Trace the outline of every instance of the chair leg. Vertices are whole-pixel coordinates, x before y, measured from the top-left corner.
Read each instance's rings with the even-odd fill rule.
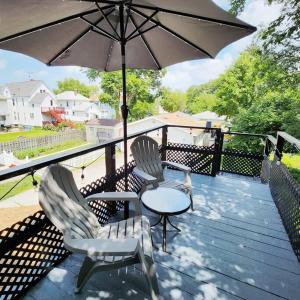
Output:
[[[193,202],[192,192],[190,192],[190,199],[191,203],[190,208],[191,206],[192,211],[194,211],[194,207]]]
[[[138,254],[143,271],[145,274],[148,283],[150,288],[151,298],[154,300],[159,300],[159,289],[158,282],[156,274],[156,270],[155,265],[151,257],[145,256],[141,249],[138,252]]]
[[[78,275],[78,277],[75,289],[75,293],[79,293],[83,287],[86,283],[88,279],[89,279],[93,272],[93,268],[96,263],[96,262],[91,259],[90,257],[86,256],[84,260]]]

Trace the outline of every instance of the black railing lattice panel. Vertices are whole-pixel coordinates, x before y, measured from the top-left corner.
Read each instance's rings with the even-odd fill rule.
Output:
[[[298,182],[293,178],[285,166],[279,162],[273,161],[271,166],[270,181],[270,188],[272,196],[277,207],[294,251],[300,263],[300,186]]]
[[[249,153],[233,149],[225,149],[222,153],[222,157],[221,166],[220,170],[224,172],[232,173],[249,176],[260,177],[262,167],[263,155],[259,153]]]
[[[63,239],[62,235],[52,223],[47,218],[43,212],[40,211],[22,221],[15,224],[11,227],[3,230],[0,233],[0,299],[12,299],[18,297],[37,282],[55,265],[59,263],[68,255],[68,251],[63,246]]]
[[[214,152],[215,146],[213,145],[209,147],[192,145],[186,144],[168,143],[167,147],[165,147],[167,154],[167,160],[173,162],[179,163],[190,167],[193,173],[212,175],[212,166],[214,158]]]

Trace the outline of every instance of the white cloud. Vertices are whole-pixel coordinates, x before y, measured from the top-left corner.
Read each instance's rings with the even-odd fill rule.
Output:
[[[246,49],[252,42],[254,35],[252,35],[239,40],[231,45],[230,45],[220,52],[216,59],[212,60],[206,60],[189,62],[185,62],[168,68],[168,72],[163,81],[163,85],[175,89],[185,90],[193,84],[199,84],[207,82],[210,80],[215,79],[229,67],[242,51]],[[249,2],[244,11],[239,17],[239,18],[252,25],[259,27],[266,26],[280,15],[281,5],[276,4],[269,6],[266,4],[264,0],[254,0]],[[222,0],[216,0],[215,2],[219,5],[225,6],[224,1]]]
[[[277,4],[273,4],[270,6],[266,4],[266,1],[260,0],[256,0],[249,2],[249,3],[245,8],[245,9],[238,17],[242,20],[251,24],[255,26],[259,26],[259,27],[268,25],[268,24],[274,20],[280,15],[280,11],[282,7],[281,5]]]
[[[82,68],[78,66],[65,66],[67,67],[63,67],[63,68],[66,73],[71,73],[69,74],[80,72]]]
[[[6,61],[4,59],[0,59],[0,70],[5,69],[7,65]]]
[[[45,70],[41,70],[36,72],[31,73],[31,77],[34,79],[40,79],[41,77],[45,77],[49,75],[49,72]]]
[[[192,85],[207,82],[218,77],[225,69],[231,65],[233,61],[233,57],[228,53],[221,58],[217,58],[213,60],[209,60],[209,59],[196,62],[186,62],[173,66],[169,68],[167,73],[163,80],[163,85],[169,87],[173,89],[185,90]]]

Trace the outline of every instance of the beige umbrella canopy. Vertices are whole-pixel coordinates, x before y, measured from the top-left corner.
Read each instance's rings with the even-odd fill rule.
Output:
[[[102,71],[112,71],[122,69],[123,75],[123,93],[124,145],[125,183],[127,190],[127,117],[128,111],[126,101],[126,67],[144,69],[159,69],[183,61],[207,58],[214,58],[221,49],[233,42],[254,32],[256,28],[238,19],[217,6],[211,0],[139,0],[99,1],[57,0],[0,0],[0,48],[22,53],[35,58],[50,66],[63,66],[74,65],[92,68]]]

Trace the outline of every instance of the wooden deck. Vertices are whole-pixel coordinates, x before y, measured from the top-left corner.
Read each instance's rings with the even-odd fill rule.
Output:
[[[189,211],[182,215],[172,218],[173,223],[182,229],[182,232],[168,231],[168,254],[161,251],[161,243],[162,234],[160,226],[153,230],[154,241],[160,248],[155,251],[155,257],[162,299],[245,299],[264,300],[289,299],[300,300],[300,266],[293,252],[276,208],[273,202],[268,186],[245,177],[227,175],[212,177],[193,174],[192,178],[195,208],[194,212]],[[109,273],[99,273],[94,275],[79,295],[73,295],[74,283],[82,261],[82,257],[78,255],[72,255],[58,267],[54,269],[23,298],[28,300],[89,299],[149,299],[148,290],[144,277],[140,272],[139,267],[121,270]],[[168,176],[173,177],[180,176],[174,171],[169,171]],[[149,216],[152,222],[158,219],[154,215]]]

